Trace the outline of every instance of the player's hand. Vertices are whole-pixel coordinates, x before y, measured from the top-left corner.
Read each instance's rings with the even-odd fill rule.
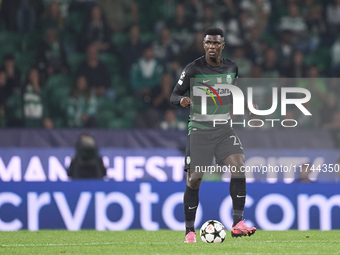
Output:
[[[253,106],[257,111],[258,109],[258,105],[257,104],[253,104]],[[249,115],[252,115],[253,114],[250,110],[249,113]],[[248,109],[249,111],[249,106]]]
[[[180,105],[185,108],[186,108],[190,105],[192,105],[192,102],[190,98],[188,97],[183,97],[180,102]]]

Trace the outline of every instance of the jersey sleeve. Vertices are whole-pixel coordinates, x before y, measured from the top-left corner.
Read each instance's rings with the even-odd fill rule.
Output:
[[[194,77],[193,76],[191,69],[191,65],[188,65],[183,71],[170,97],[170,102],[175,105],[180,105],[180,102],[183,97],[184,94],[190,90],[190,78]]]

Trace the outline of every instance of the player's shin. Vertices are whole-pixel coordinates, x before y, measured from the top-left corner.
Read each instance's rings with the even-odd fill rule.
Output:
[[[243,214],[246,196],[246,181],[245,177],[239,178],[241,177],[235,178],[232,177],[230,183],[230,194],[232,199],[233,207],[233,226],[234,226],[243,219]]]
[[[197,189],[193,189],[188,186],[187,185],[184,194],[184,208],[185,220],[186,234],[187,234],[191,231],[195,231],[195,230],[194,226],[196,213],[199,202],[199,190]]]

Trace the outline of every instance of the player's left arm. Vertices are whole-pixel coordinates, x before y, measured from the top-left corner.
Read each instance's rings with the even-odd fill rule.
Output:
[[[171,103],[177,106],[181,105],[183,107],[187,107],[191,105],[192,105],[192,103],[190,97],[183,96],[190,90],[190,79],[192,76],[190,63],[183,71],[172,93],[171,92],[170,101]]]

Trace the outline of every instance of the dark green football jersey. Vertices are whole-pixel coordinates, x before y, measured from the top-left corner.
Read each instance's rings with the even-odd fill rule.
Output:
[[[171,100],[175,105],[180,105],[180,100],[185,93],[189,92],[193,105],[190,112],[189,131],[190,133],[190,127],[200,129],[215,129],[212,121],[217,119],[230,120],[229,108],[232,101],[231,91],[225,85],[235,84],[235,79],[238,75],[238,67],[233,61],[223,58],[221,60],[221,65],[216,67],[208,64],[204,56],[203,56],[188,64],[182,73],[175,87],[173,94],[180,95],[180,98],[172,95]],[[218,127],[222,127],[224,125],[218,125]]]

